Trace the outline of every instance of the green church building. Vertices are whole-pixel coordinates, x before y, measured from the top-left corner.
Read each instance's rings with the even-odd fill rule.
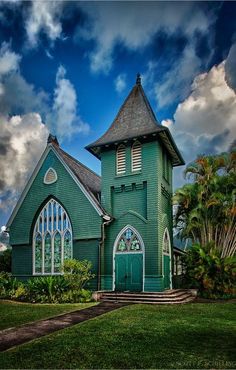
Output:
[[[101,177],[61,149],[55,136],[49,135],[47,146],[21,196],[8,222],[7,228],[10,234],[10,243],[12,247],[12,274],[20,279],[27,279],[36,276],[60,274],[61,266],[64,260],[69,258],[86,259],[92,261],[95,277],[91,284],[94,291],[102,290],[159,292],[172,288],[172,263],[173,259],[172,232],[172,168],[185,164],[168,129],[159,124],[142,88],[139,74],[135,85],[121,107],[114,121],[102,137],[85,148],[101,161]]]

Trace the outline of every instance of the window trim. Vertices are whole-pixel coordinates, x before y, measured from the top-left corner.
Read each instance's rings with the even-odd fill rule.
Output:
[[[55,236],[58,232],[61,237],[61,264],[64,260],[64,238],[67,231],[70,233],[71,239],[71,258],[73,258],[73,235],[71,223],[68,215],[66,211],[62,205],[52,197],[41,209],[35,222],[34,227],[32,244],[33,248],[32,252],[33,261],[32,272],[33,276],[52,275],[61,275],[61,272],[55,272],[54,259],[54,245]],[[48,233],[51,238],[51,272],[45,272],[45,239]],[[35,255],[36,239],[39,234],[41,237],[42,249],[41,272],[35,272],[36,268],[35,263],[36,262]],[[54,202],[56,205],[56,226],[54,229],[54,210],[53,206]],[[49,228],[49,217],[53,217],[52,218],[51,223],[51,231]],[[63,220],[66,214],[66,226],[64,229]],[[59,230],[59,216],[61,217],[61,230]],[[51,216],[49,214],[49,204],[51,204]],[[46,229],[44,220],[45,216],[45,209],[46,211]],[[42,226],[40,231],[40,218],[42,221]],[[60,213],[62,214],[59,215],[59,206],[60,208]]]

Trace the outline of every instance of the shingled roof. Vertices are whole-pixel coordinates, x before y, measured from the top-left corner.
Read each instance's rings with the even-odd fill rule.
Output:
[[[177,165],[184,164],[183,158],[181,156],[167,127],[162,126],[157,120],[148,100],[142,87],[141,83],[140,74],[137,77],[136,83],[121,107],[115,119],[104,135],[94,142],[86,147],[86,149],[99,158],[102,147],[107,145],[114,144],[130,139],[143,137],[149,135],[158,135],[169,152],[172,159],[173,165]]]
[[[96,201],[99,205],[100,208],[101,206],[99,202],[101,190],[101,177],[94,172],[83,164],[71,156],[66,152],[60,148],[57,142],[53,141],[49,141],[62,159],[78,179],[90,194],[91,195],[96,199]]]

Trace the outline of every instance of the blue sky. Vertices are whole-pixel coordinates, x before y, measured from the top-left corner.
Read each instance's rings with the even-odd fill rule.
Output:
[[[227,150],[236,140],[236,2],[146,2],[87,2],[1,1],[0,6],[0,202],[0,226],[5,224],[27,180],[45,147],[49,131],[58,136],[62,148],[94,170],[100,173],[100,162],[83,148],[102,134],[112,122],[120,106],[134,84],[137,72],[141,73],[143,86],[160,123],[169,127],[187,163],[201,153],[214,154]],[[182,168],[175,170],[175,187],[183,183]]]

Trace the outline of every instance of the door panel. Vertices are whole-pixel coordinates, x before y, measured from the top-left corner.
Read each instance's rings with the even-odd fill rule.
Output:
[[[142,291],[143,273],[143,254],[134,254],[136,253],[131,254],[125,253],[127,254],[117,254],[115,258],[115,290],[119,291],[123,291],[127,290],[132,291]]]
[[[125,255],[116,255],[115,260],[115,290],[120,291],[128,290],[126,289],[127,271],[127,260]]]
[[[130,254],[128,257],[128,267],[129,269],[128,274],[127,289],[131,291],[140,291],[142,290],[142,286],[143,272],[142,274],[143,266],[143,255],[141,254]]]

